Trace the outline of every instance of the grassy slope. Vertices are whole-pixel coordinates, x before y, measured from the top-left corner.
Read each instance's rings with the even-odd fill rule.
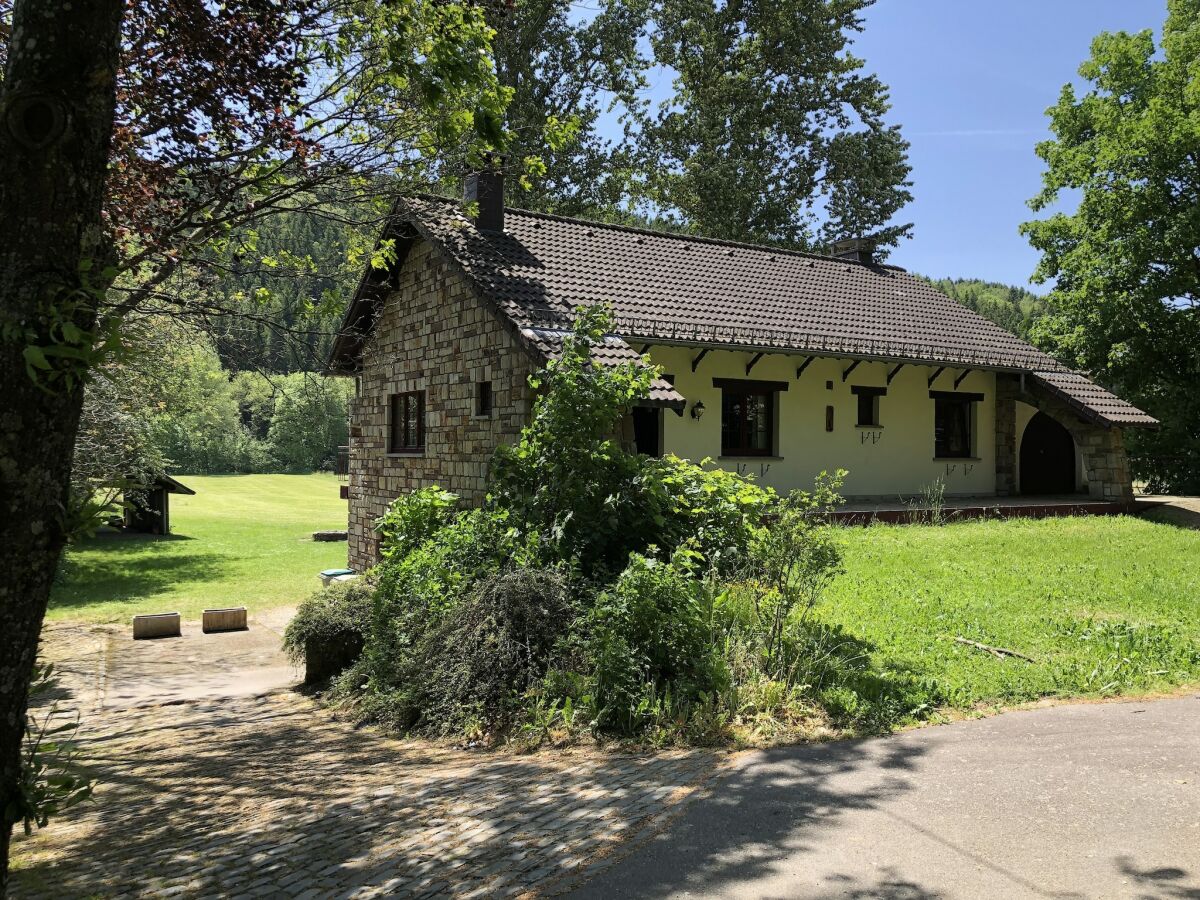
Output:
[[[956,705],[1021,701],[1043,696],[1151,691],[1200,681],[1200,532],[1128,517],[961,523],[943,527],[879,526],[847,534],[847,571],[821,605],[821,617],[874,644],[876,665],[909,669],[935,679],[948,700]],[[954,642],[956,636],[1021,651],[1037,661],[1002,660]]]
[[[339,499],[337,482],[331,475],[258,475],[250,476],[180,476],[180,480],[196,491],[196,496],[175,496],[171,498],[172,535],[168,537],[100,537],[79,543],[69,553],[52,598],[49,619],[103,622],[123,620],[138,612],[179,611],[194,620],[205,607],[246,605],[251,612],[296,603],[319,586],[316,574],[322,569],[346,565],[346,543],[313,543],[311,531],[346,527],[346,502]]]

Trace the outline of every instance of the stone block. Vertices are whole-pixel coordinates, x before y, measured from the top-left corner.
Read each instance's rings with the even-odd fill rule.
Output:
[[[177,637],[181,635],[181,615],[177,612],[159,614],[137,615],[132,618],[133,640],[167,637]]]
[[[235,608],[225,608],[207,609],[203,611],[202,620],[202,629],[204,633],[247,630],[248,626],[247,611],[245,607],[237,607]]]

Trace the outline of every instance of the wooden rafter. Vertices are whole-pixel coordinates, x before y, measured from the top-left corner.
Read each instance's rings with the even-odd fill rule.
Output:
[[[929,379],[927,385],[931,388],[934,383],[939,376],[945,371],[945,367],[939,367]]]
[[[887,374],[886,383],[889,385],[899,372],[905,367],[905,363],[900,363]]]
[[[815,357],[809,357],[796,369],[796,378],[799,379],[807,367],[814,361]]]
[[[709,348],[703,348],[697,356],[692,359],[691,368],[694,374],[695,373],[700,363],[710,351]]]
[[[757,352],[747,365],[744,373],[749,376],[752,370],[765,354],[762,352]]]
[[[848,368],[843,371],[842,376],[842,381],[846,382],[850,374],[861,364],[862,360],[854,360]]]
[[[954,381],[954,388],[957,389],[965,378],[972,373],[973,369],[965,369]]]

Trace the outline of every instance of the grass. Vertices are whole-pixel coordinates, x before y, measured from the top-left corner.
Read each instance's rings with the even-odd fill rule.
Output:
[[[80,542],[68,551],[51,599],[48,619],[93,622],[127,621],[131,614],[177,610],[187,619],[198,619],[203,608],[246,605],[252,613],[297,603],[320,586],[316,575],[323,569],[346,565],[346,543],[318,543],[311,540],[311,531],[346,528],[347,504],[339,498],[337,481],[331,474],[300,475],[179,476],[197,495],[171,497],[171,536],[102,535]]]
[[[1164,691],[1200,682],[1200,531],[1128,517],[1078,517],[1058,519],[968,522],[943,526],[880,526],[848,531],[845,543],[847,571],[822,602],[819,616],[873,645],[872,660],[879,668],[907,671],[932,681],[950,706],[961,708],[1013,704],[1044,697],[1106,696]],[[959,636],[988,645],[1009,648],[1033,657],[1034,663],[996,656],[953,641]]]

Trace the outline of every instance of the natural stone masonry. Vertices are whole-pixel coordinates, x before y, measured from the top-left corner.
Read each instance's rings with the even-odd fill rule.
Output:
[[[1016,451],[1017,445],[1015,403],[1021,401],[1045,413],[1065,427],[1071,435],[1082,458],[1089,496],[1095,499],[1113,503],[1133,504],[1131,476],[1121,428],[1108,428],[1082,419],[1077,411],[1058,398],[1028,382],[1022,391],[1021,379],[1015,375],[997,375],[996,442],[997,491],[1002,497],[1016,493]]]
[[[398,273],[395,289],[389,294],[364,349],[358,392],[352,403],[349,472],[349,565],[361,571],[378,561],[372,524],[398,495],[437,482],[451,488],[470,504],[483,501],[488,467],[497,444],[515,439],[528,417],[531,399],[527,379],[535,367],[532,353],[520,344],[504,320],[477,298],[462,273],[447,266],[426,241],[416,242]],[[425,448],[417,454],[387,454],[388,399],[391,394],[425,390]],[[475,385],[487,381],[491,383],[493,409],[489,417],[475,416]]]
[[[666,811],[719,768],[720,755],[699,751],[630,756],[579,750],[518,754],[457,751],[422,742],[397,740],[338,721],[314,701],[292,692],[151,707],[133,706],[97,708],[88,666],[109,653],[98,639],[79,649],[50,646],[50,655],[60,660],[86,712],[81,733],[82,761],[99,779],[94,802],[74,809],[31,838],[16,838],[13,897],[334,897],[511,896],[551,887],[584,863],[656,825]],[[63,631],[73,642],[84,635]],[[163,678],[175,669],[169,658]]]

